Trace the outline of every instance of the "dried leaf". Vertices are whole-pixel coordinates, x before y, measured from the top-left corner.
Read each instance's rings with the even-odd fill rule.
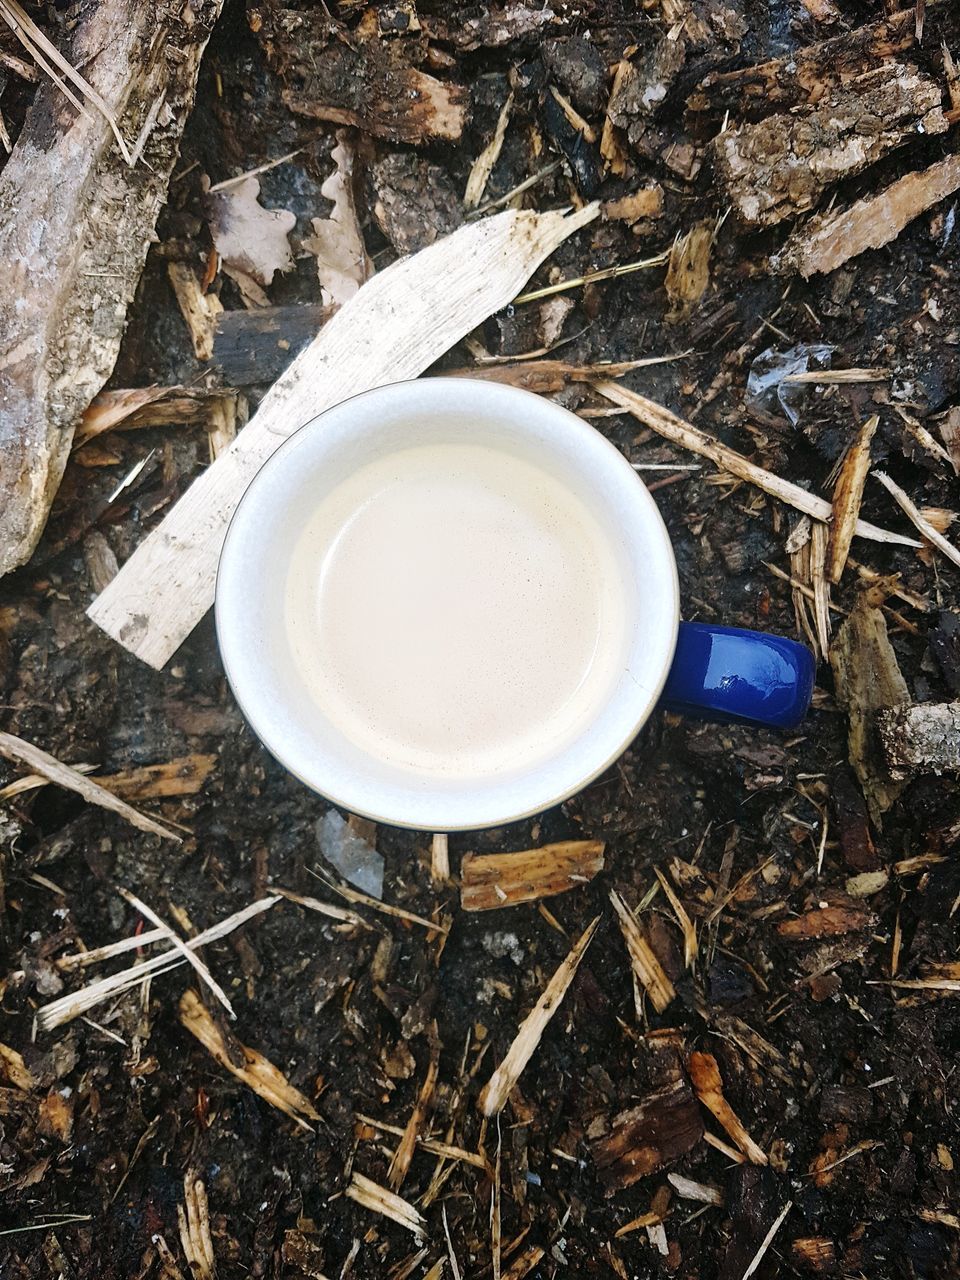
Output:
[[[329,219],[312,219],[313,234],[303,240],[304,248],[316,256],[322,301],[325,305],[345,303],[373,273],[373,267],[367,255],[357,215],[353,188],[355,155],[344,133],[338,133],[338,144],[330,154],[337,167],[321,187],[321,194],[334,205]]]
[[[204,205],[214,243],[224,264],[237,269],[263,286],[269,285],[277,271],[284,273],[292,269],[294,262],[287,236],[296,224],[296,215],[286,210],[267,210],[259,202],[260,183],[254,176],[229,188],[205,194]]]

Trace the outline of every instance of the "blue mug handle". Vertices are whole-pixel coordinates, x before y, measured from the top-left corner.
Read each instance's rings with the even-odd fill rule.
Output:
[[[789,730],[799,724],[810,707],[815,679],[815,659],[808,647],[786,638],[756,631],[681,621],[673,663],[660,702],[668,709],[718,721],[742,721]]]

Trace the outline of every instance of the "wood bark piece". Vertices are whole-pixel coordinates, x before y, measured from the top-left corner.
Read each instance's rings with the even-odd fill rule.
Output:
[[[697,112],[732,110],[740,115],[766,114],[772,109],[786,109],[819,101],[825,91],[875,68],[879,62],[912,46],[915,40],[915,9],[911,7],[841,35],[800,48],[786,57],[773,59],[734,71],[709,73],[687,101],[688,111]]]
[[[595,388],[608,399],[620,405],[641,422],[674,443],[711,460],[718,466],[819,521],[828,522],[832,515],[831,505],[823,499],[751,462],[735,451],[656,403],[613,382],[600,380],[594,383]],[[917,547],[923,545],[913,539],[880,528],[859,518],[855,526],[855,535],[880,542]]]
[[[833,906],[813,909],[798,917],[781,922],[777,930],[780,937],[792,941],[802,941],[843,936],[850,933],[862,931],[876,924],[876,919],[871,912],[861,908],[842,906]]]
[[[739,217],[750,226],[769,226],[812,208],[828,187],[859,172],[913,136],[945,133],[949,126],[942,109],[940,85],[909,67],[881,68],[846,88],[832,90],[823,103],[799,115],[778,114],[761,121],[721,132],[712,145],[716,170]]]
[[[771,270],[782,274],[797,273],[806,278],[819,273],[829,273],[868,249],[880,248],[896,239],[910,222],[960,188],[960,155],[951,155],[926,169],[907,174],[878,194],[865,197],[845,210],[817,215],[790,236],[782,250],[771,258]]]
[[[288,1082],[283,1073],[258,1052],[223,1032],[197,994],[189,988],[179,1002],[180,1021],[225,1069],[250,1088],[268,1103],[290,1117],[302,1128],[312,1131],[305,1119],[320,1120],[319,1116],[309,1099]]]
[[[860,783],[872,820],[879,825],[883,813],[888,810],[902,790],[902,785],[891,779],[876,749],[873,734],[876,712],[882,708],[905,705],[910,702],[910,696],[888,637],[886,623],[882,612],[862,596],[835,637],[830,654],[837,701],[848,714],[848,757]]]
[[[616,1116],[610,1133],[594,1142],[590,1149],[600,1179],[609,1195],[678,1160],[702,1139],[704,1129],[695,1096],[686,1080],[679,1078],[649,1094],[639,1105]]]
[[[140,830],[180,843],[181,836],[134,808],[88,777],[59,761],[55,757],[20,738],[8,733],[0,732],[0,755],[16,762],[26,764],[38,774],[67,789],[74,791],[87,801],[117,814]]]
[[[532,1010],[522,1024],[508,1052],[482,1091],[478,1100],[478,1108],[484,1116],[491,1117],[499,1114],[537,1047],[547,1026],[562,1002],[564,996],[595,933],[600,917],[590,923],[552,977]]]
[[[877,727],[881,745],[891,773],[895,778],[906,779],[918,772],[944,773],[960,771],[960,700],[951,703],[923,704],[881,711],[877,715]]]
[[[767,1156],[751,1137],[723,1095],[722,1082],[716,1059],[708,1053],[696,1052],[690,1055],[687,1065],[694,1088],[700,1100],[712,1113],[727,1133],[752,1163],[765,1166],[768,1162]]]
[[[113,370],[129,303],[133,298],[192,103],[200,59],[222,0],[200,0],[191,6],[189,24],[178,6],[130,3],[126,0],[106,0],[88,8],[66,53],[115,112],[126,138],[142,137],[142,155],[132,169],[123,161],[108,122],[97,112],[75,113],[54,84],[41,84],[14,149],[0,176],[0,259],[4,264],[4,282],[0,300],[0,575],[27,561],[39,538],[66,464],[77,420]]]
[[[600,841],[565,841],[532,849],[497,855],[466,854],[461,864],[461,908],[467,911],[483,911],[502,908],[559,894],[589,882],[604,866],[604,843]]]
[[[327,408],[363,390],[416,376],[493,312],[510,302],[531,274],[565,238],[598,216],[593,204],[571,215],[510,211],[473,223],[376,275],[329,322],[265,396],[256,414],[230,447],[193,484],[87,611],[92,620],[137,656],[154,667],[161,668],[212,605],[218,559],[230,518],[252,478],[288,434]]]
[[[307,117],[355,127],[387,140],[420,146],[435,142],[458,142],[466,123],[470,98],[467,87],[435,78],[411,64],[407,42],[382,40],[344,31],[321,10],[274,9],[265,7],[249,11],[248,23],[266,48],[270,60],[289,87],[283,90],[283,99],[293,112]]]
[[[218,317],[213,349],[213,363],[219,370],[225,382],[232,387],[262,386],[274,382],[317,335],[320,329],[333,313],[333,308],[316,303],[255,309],[250,311],[224,311]]]

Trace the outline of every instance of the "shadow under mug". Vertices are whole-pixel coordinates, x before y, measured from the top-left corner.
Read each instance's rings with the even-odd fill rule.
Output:
[[[505,385],[461,378],[427,378],[377,388],[331,408],[292,434],[258,471],[237,508],[222,550],[216,590],[216,629],[227,677],[241,710],[264,745],[293,775],[340,807],[386,824],[435,832],[491,827],[540,812],[578,792],[620,756],[658,705],[703,718],[791,729],[803,719],[811,701],[816,667],[808,648],[780,635],[681,621],[676,567],[668,531],[647,488],[618,450],[587,422],[543,397]],[[503,449],[547,471],[595,509],[622,554],[624,591],[635,603],[625,613],[623,672],[589,724],[553,755],[535,756],[473,779],[418,773],[359,748],[328,718],[299,673],[285,629],[285,592],[294,548],[318,502],[376,457],[426,442],[472,441]],[[388,636],[383,660],[390,661]]]

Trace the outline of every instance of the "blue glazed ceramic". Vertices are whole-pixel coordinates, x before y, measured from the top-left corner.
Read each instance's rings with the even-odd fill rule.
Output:
[[[787,638],[749,630],[696,623],[681,622],[673,663],[662,696],[662,704],[672,710],[719,721],[743,721],[785,729],[797,726],[809,709],[815,681],[815,662],[810,649]]]

